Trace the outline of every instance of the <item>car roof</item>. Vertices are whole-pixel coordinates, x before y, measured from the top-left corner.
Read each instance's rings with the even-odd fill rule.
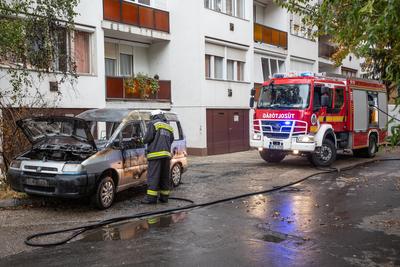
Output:
[[[147,121],[150,120],[152,110],[140,110],[116,108],[105,108],[101,109],[93,109],[85,111],[76,116],[87,121],[115,122],[120,122],[126,120],[143,120]],[[167,120],[177,121],[178,119],[177,114],[173,112],[167,111],[164,114]]]

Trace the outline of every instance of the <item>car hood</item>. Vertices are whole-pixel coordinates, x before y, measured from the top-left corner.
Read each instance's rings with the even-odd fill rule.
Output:
[[[33,145],[44,142],[46,140],[57,138],[57,139],[61,139],[64,137],[69,138],[73,138],[79,142],[86,143],[90,145],[96,150],[96,146],[93,137],[87,124],[85,120],[73,117],[51,116],[46,116],[44,117],[36,117],[24,119],[20,120],[16,122],[19,128],[21,129],[28,139]]]

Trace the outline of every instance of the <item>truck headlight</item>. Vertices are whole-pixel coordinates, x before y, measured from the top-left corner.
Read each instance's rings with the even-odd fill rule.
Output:
[[[13,160],[10,165],[10,168],[16,169],[20,169],[22,161],[20,160]]]
[[[261,140],[262,138],[261,134],[259,133],[254,133],[253,136],[253,140]]]
[[[314,143],[314,138],[313,136],[303,135],[304,136],[300,136],[297,138],[297,142],[302,143]]]
[[[65,173],[81,173],[85,171],[85,167],[83,165],[79,164],[70,164],[66,163],[63,168],[62,171]]]

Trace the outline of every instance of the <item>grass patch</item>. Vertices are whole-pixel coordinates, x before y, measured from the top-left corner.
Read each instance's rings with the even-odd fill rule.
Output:
[[[7,185],[0,177],[0,200],[7,199],[15,198],[18,199],[27,198],[28,196],[24,193],[17,192],[11,189],[9,185]]]

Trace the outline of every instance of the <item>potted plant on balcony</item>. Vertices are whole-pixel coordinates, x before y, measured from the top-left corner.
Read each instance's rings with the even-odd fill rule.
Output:
[[[129,97],[147,99],[153,97],[151,96],[156,96],[160,86],[159,85],[158,79],[150,77],[148,75],[141,73],[139,73],[132,77],[125,79],[124,84],[126,92],[126,96]]]

